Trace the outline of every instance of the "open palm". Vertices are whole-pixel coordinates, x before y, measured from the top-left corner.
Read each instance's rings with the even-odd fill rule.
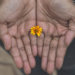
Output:
[[[75,38],[75,25],[74,27],[75,21],[75,11],[73,2],[72,2],[69,0],[38,0],[37,3],[37,11],[38,9],[37,18],[38,18],[37,21],[38,25],[43,28],[43,32],[41,36],[39,37],[38,38],[38,52],[39,56],[42,56],[42,67],[45,71],[46,69],[49,74],[53,72],[55,68],[60,69],[62,66],[65,54],[67,49],[71,42],[72,42],[73,38]]]
[[[17,67],[22,68],[24,68],[25,73],[28,74],[31,72],[31,68],[34,68],[35,66],[35,61],[34,56],[38,55],[37,54],[36,39],[36,37],[29,34],[30,30],[30,28],[34,26],[35,24],[36,26],[35,21],[35,1],[33,0],[29,1],[29,0],[4,0],[0,6],[0,37],[3,42],[5,46],[6,50],[9,50],[14,59],[14,60],[16,63]],[[33,6],[32,4],[33,2]]]

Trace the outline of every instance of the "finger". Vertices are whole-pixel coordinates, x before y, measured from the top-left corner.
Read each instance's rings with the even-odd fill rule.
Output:
[[[22,58],[24,65],[24,70],[26,74],[30,74],[31,72],[30,64],[29,64],[25,50],[24,46],[21,39],[19,38],[18,37],[17,42],[18,48]]]
[[[25,48],[29,61],[31,68],[34,68],[35,66],[35,60],[32,54],[30,43],[30,40],[28,36],[25,36],[22,38],[24,43]]]
[[[6,25],[1,25],[0,30],[0,37],[4,44],[6,50],[10,50],[11,48],[11,37],[8,33],[8,30]]]
[[[10,52],[13,57],[16,64],[18,68],[22,68],[23,67],[23,63],[19,52],[18,47],[17,49],[16,39],[12,38],[12,50],[11,48]]]
[[[56,68],[59,69],[62,67],[65,54],[68,46],[66,45],[65,41],[65,37],[63,35],[59,40],[58,49],[57,50],[56,63]]]
[[[75,35],[74,31],[68,31],[66,35],[65,40],[66,44],[69,46],[72,41],[75,37]]]
[[[44,41],[44,34],[41,34],[41,36],[37,38],[37,42],[38,50],[38,54],[41,58],[42,54],[43,47]]]
[[[53,73],[53,72],[55,68],[55,59],[56,53],[58,42],[58,38],[56,37],[55,39],[54,37],[52,41],[51,41],[49,53],[48,60],[47,71],[49,74]]]
[[[45,70],[47,66],[47,61],[49,49],[50,42],[51,40],[50,36],[46,35],[48,36],[45,36],[44,43],[43,51],[42,58],[42,66],[43,70]]]
[[[24,66],[24,72],[28,75],[31,73],[31,69],[29,65],[28,61],[25,61]]]
[[[43,31],[46,35],[50,35],[51,36],[54,32],[55,28],[53,24],[49,23],[45,22],[47,23],[39,22],[38,23],[38,24],[41,28],[42,26]],[[39,40],[38,44],[39,48],[38,46],[39,50],[38,48],[39,54],[41,56],[43,45],[44,38],[44,34],[42,34],[42,36],[38,38],[38,42]],[[41,38],[42,38],[42,39],[41,40]],[[40,42],[40,43],[39,44],[39,42]],[[40,47],[40,45],[41,45],[41,46]]]
[[[65,37],[62,37],[59,41],[58,49],[57,53],[56,64],[56,68],[60,69],[62,67],[64,59],[64,57],[66,53],[66,51],[68,47],[72,41],[74,37],[74,32],[72,31],[68,31]]]
[[[32,52],[34,56],[37,56],[37,44],[36,39],[37,41],[36,36],[34,36],[30,34],[30,38],[32,50]]]

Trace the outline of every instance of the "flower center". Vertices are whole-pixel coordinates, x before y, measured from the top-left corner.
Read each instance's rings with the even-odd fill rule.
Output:
[[[39,32],[37,31],[39,30],[35,29],[35,33]]]

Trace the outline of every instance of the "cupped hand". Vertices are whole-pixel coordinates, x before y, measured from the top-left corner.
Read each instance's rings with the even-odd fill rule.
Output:
[[[38,36],[38,52],[39,56],[42,56],[42,69],[47,71],[50,75],[54,70],[55,68],[60,69],[62,67],[64,59],[65,54],[68,47],[72,41],[75,37],[75,9],[74,2],[71,1],[73,0],[38,0],[37,3],[37,25],[38,25],[43,28],[43,32],[39,38]]]
[[[9,50],[14,59],[15,62],[18,68],[24,68],[25,73],[28,74],[31,72],[31,68],[34,68],[35,66],[35,61],[34,56],[38,55],[37,54],[36,38],[36,36],[31,35],[30,32],[30,28],[34,26],[35,24],[36,26],[35,17],[35,1],[33,0],[12,0],[14,1],[10,0],[3,0],[1,4],[0,5],[0,38],[3,42],[6,49],[7,50]]]

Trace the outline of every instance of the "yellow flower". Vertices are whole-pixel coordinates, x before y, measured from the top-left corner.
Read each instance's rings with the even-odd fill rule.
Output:
[[[34,35],[40,36],[42,32],[42,28],[38,26],[35,26],[31,28],[31,34]]]

